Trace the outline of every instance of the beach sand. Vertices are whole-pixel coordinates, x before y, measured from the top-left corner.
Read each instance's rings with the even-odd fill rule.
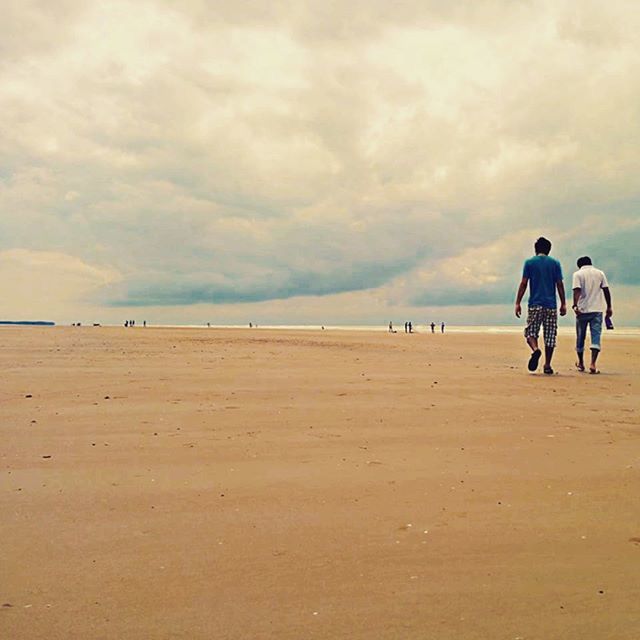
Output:
[[[605,336],[600,376],[576,373],[571,339],[561,338],[554,362],[558,375],[528,374],[525,342],[519,335],[427,334],[309,331],[59,327],[53,328],[1,328],[0,589],[0,636],[4,639],[358,639],[636,639],[640,637],[640,339]]]

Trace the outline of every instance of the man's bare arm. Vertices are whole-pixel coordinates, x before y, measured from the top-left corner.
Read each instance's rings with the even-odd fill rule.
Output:
[[[573,289],[573,305],[576,307],[581,294],[581,287],[577,287]]]
[[[521,314],[521,302],[524,295],[526,291],[528,283],[528,278],[524,277],[523,276],[519,286],[515,303],[515,313],[516,317],[520,318]]]
[[[561,306],[560,307],[560,315],[562,316],[566,315],[566,300],[564,284],[562,280],[558,280],[556,284],[559,297],[560,297]]]
[[[610,317],[613,315],[612,304],[612,300],[610,291],[608,287],[603,287],[602,289],[607,305],[606,317]]]
[[[577,316],[578,314],[578,303],[581,293],[581,287],[577,287],[573,289],[573,306],[572,306]]]

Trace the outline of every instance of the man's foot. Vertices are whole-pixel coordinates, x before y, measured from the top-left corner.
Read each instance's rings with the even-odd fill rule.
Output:
[[[536,370],[538,367],[539,360],[541,356],[541,349],[536,349],[532,353],[528,363],[528,370],[532,372]]]
[[[544,372],[544,374],[550,375],[554,374],[554,371],[551,366],[544,366],[543,370]]]
[[[575,365],[578,371],[583,372],[585,371],[585,367],[583,363],[577,362],[576,365]]]
[[[593,375],[598,374],[600,374],[600,372],[595,366],[591,366],[589,370],[589,373]]]

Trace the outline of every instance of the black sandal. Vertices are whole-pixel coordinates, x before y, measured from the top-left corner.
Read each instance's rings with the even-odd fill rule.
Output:
[[[529,360],[528,365],[528,370],[532,372],[536,370],[538,367],[539,360],[541,356],[541,349],[536,349],[532,354]]]

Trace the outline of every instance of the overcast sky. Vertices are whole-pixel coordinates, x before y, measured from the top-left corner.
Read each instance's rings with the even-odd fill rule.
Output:
[[[609,275],[618,325],[640,325],[640,10],[635,0],[468,1],[308,0],[164,0],[0,0],[0,319],[50,319],[59,322],[120,322],[127,318],[170,323],[368,323],[444,321],[459,324],[515,323],[513,303],[523,264],[539,234],[551,238],[569,289],[576,258],[587,253]]]

